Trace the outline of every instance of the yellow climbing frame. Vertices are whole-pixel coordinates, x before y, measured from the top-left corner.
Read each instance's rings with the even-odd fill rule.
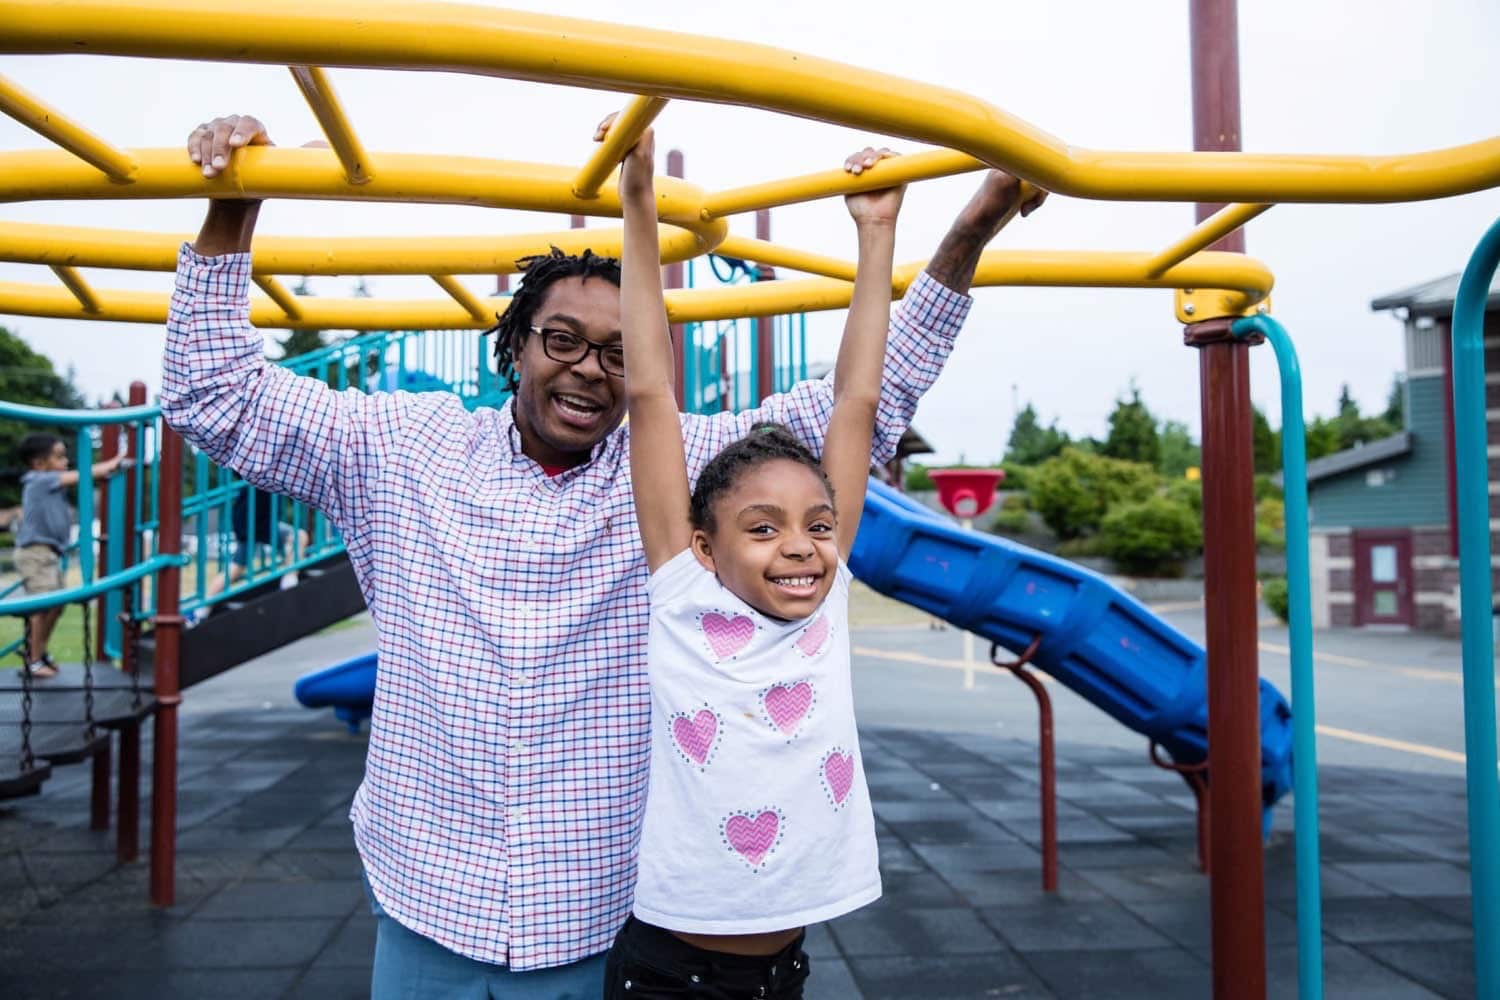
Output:
[[[656,181],[664,261],[681,261],[711,250],[815,276],[807,279],[670,292],[667,311],[675,322],[833,309],[848,305],[853,274],[851,262],[729,235],[726,218],[739,213],[998,166],[1058,194],[1105,200],[1225,202],[1226,207],[1165,249],[1137,252],[988,251],[975,284],[1170,288],[1177,290],[1177,317],[1187,322],[1265,309],[1273,276],[1253,258],[1203,249],[1278,202],[1398,202],[1450,196],[1500,185],[1500,138],[1400,157],[1124,152],[1081,149],[964,93],[764,46],[552,16],[460,5],[296,0],[131,0],[0,0],[0,53],[113,55],[286,65],[326,134],[329,149],[249,148],[238,153],[220,177],[207,181],[179,149],[118,149],[1,77],[0,108],[61,148],[0,154],[0,201],[208,197],[301,198],[446,203],[612,217],[621,215],[612,173],[621,153],[672,99],[738,104],[831,122],[944,147],[887,161],[858,178],[832,169],[714,193],[668,176]],[[256,238],[252,257],[256,282],[266,295],[252,299],[251,320],[259,326],[362,329],[482,327],[508,300],[473,294],[455,276],[512,272],[517,258],[549,246],[618,254],[622,231],[594,229],[498,237]],[[464,72],[632,93],[608,139],[579,167],[364,150],[333,89],[327,66]],[[49,266],[57,283],[0,282],[0,313],[161,324],[167,313],[166,295],[91,288],[77,267],[172,271],[182,235],[0,222],[0,260]],[[407,301],[292,297],[277,276],[320,274],[411,274],[431,276],[445,296]],[[892,293],[898,295],[923,266],[918,261],[897,268]]]

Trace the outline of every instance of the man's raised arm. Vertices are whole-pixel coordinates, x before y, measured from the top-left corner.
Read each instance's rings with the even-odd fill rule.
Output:
[[[212,200],[197,241],[181,249],[167,326],[161,399],[165,421],[216,462],[235,471],[254,485],[313,504],[331,516],[351,542],[364,518],[365,484],[385,467],[401,430],[418,404],[409,394],[367,395],[355,390],[336,392],[318,380],[298,376],[265,360],[262,334],[249,323],[250,246],[260,205],[256,200]],[[270,143],[262,124],[250,116],[229,116],[198,126],[189,138],[188,155],[208,177],[216,176],[240,147]]]
[[[968,293],[984,246],[1017,214],[1028,215],[1046,198],[1040,191],[1016,208],[1022,193],[1020,181],[1001,170],[988,170],[978,190],[955,219],[924,271],[912,282],[891,316],[871,457],[873,463],[884,463],[894,456],[900,438],[910,424],[920,399],[940,374],[973,302]],[[833,403],[832,374],[825,379],[801,382],[786,392],[768,398],[757,408],[737,414],[685,418],[684,427],[690,473],[694,477],[708,459],[759,422],[774,421],[788,425],[815,453],[820,454]],[[845,160],[844,168],[854,174],[876,168],[881,154],[868,147]]]

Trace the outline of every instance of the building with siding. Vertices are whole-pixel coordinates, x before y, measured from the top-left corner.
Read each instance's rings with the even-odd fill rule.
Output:
[[[1451,314],[1460,276],[1452,275],[1375,299],[1371,309],[1391,312],[1402,323],[1405,344],[1404,429],[1398,434],[1308,463],[1314,625],[1318,627],[1401,626],[1436,632],[1457,632],[1459,625],[1457,540],[1452,408]],[[1485,350],[1491,531],[1500,529],[1500,280],[1490,289],[1485,326]]]

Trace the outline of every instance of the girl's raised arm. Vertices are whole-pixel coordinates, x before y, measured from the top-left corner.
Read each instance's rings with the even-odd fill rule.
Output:
[[[689,492],[681,424],[674,391],[673,355],[661,284],[659,238],[654,189],[654,136],[649,128],[622,161],[619,189],[624,219],[622,263],[622,335],[626,366],[625,385],[628,412],[631,472],[638,524],[649,569],[653,571],[689,547],[691,536],[689,517]],[[612,120],[606,118],[595,137],[602,140]]]
[[[904,190],[903,186],[848,195],[845,202],[857,226],[858,260],[853,295],[834,372],[834,402],[821,461],[834,491],[838,514],[839,553],[846,559],[852,547],[862,512],[870,466],[871,443],[880,394],[890,306],[895,227]],[[856,174],[878,167],[879,160],[894,155],[889,149],[865,149],[845,161],[845,169]]]

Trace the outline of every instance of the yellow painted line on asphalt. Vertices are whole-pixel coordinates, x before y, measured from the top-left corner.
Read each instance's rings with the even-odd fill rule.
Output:
[[[1361,658],[1314,651],[1314,660],[1334,665],[1378,670],[1423,680],[1427,680],[1462,686],[1462,675],[1458,673],[1425,668],[1386,664]],[[1258,645],[1262,651],[1290,656],[1290,647],[1262,641]]]
[[[1466,756],[1462,753],[1412,742],[1388,738],[1320,724],[1316,726],[1316,731],[1320,734],[1350,741],[1461,764],[1466,763]]]
[[[1204,601],[1199,599],[1190,601],[1170,602],[1147,605],[1148,610],[1158,614],[1171,613],[1197,609],[1204,607]]]
[[[910,652],[885,650],[866,646],[854,646],[850,648],[854,655],[876,659],[962,671],[967,667],[963,660],[938,658]],[[1055,683],[1055,679],[1032,665],[1031,670],[1046,683]],[[986,669],[999,669],[985,660],[977,660],[974,666]]]

